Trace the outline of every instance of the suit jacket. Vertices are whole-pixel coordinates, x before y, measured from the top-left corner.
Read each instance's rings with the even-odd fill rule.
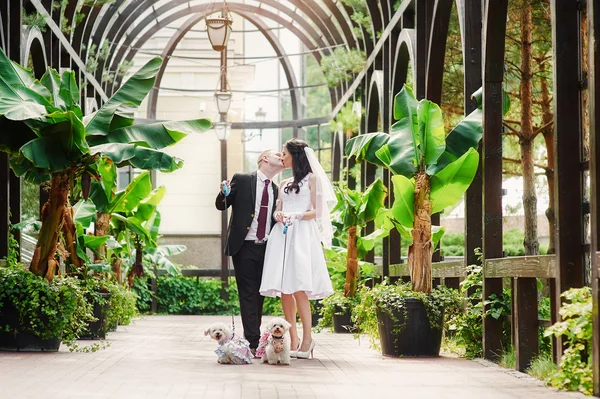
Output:
[[[218,210],[224,211],[228,207],[232,206],[232,212],[229,223],[227,241],[225,249],[225,254],[231,256],[237,253],[241,247],[249,230],[254,217],[256,196],[257,171],[247,174],[235,174],[230,181],[231,191],[227,197],[220,191],[216,198],[215,205]],[[278,193],[278,187],[273,182],[272,186],[274,197],[273,205],[269,219],[272,227],[275,222],[272,216],[275,210]]]

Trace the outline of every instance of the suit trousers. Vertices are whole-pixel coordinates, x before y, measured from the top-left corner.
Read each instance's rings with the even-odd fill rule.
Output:
[[[252,241],[246,240],[238,252],[232,256],[239,298],[241,315],[245,339],[249,341],[251,348],[257,348],[261,334],[260,329],[264,298],[259,292],[262,276],[263,266],[266,248],[266,244],[256,244]]]

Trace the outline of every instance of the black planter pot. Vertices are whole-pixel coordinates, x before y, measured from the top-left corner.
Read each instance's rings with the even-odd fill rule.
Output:
[[[322,304],[320,300],[318,300],[313,303],[313,307],[314,311],[311,315],[312,316],[311,321],[311,325],[312,327],[316,327],[321,317],[321,313],[320,313],[322,306]]]
[[[393,318],[387,313],[377,308],[378,324],[382,354],[386,356],[392,356],[399,357],[403,356],[412,357],[435,357],[439,356],[443,327],[443,311],[441,319],[435,322],[441,328],[431,328],[430,322],[427,316],[425,308],[421,301],[413,298],[407,298],[405,301],[405,310],[393,311]]]
[[[336,306],[333,317],[333,325],[335,333],[351,333],[354,329],[354,325],[351,320],[351,310],[344,310]]]
[[[93,298],[89,297],[88,300],[92,302],[93,306],[93,315],[97,320],[88,324],[88,334],[83,335],[78,339],[105,339],[108,328],[106,314],[108,310],[110,294],[106,293],[97,293],[104,299],[103,304],[93,300]]]
[[[53,352],[58,351],[61,343],[61,338],[57,337],[49,339],[43,339],[27,331],[20,331],[15,333],[2,331],[0,334],[0,351],[7,351],[38,352],[44,351]],[[20,330],[18,312],[12,305],[6,304],[2,310],[1,320],[3,325],[8,325],[17,330]]]
[[[1,332],[0,335],[0,351],[37,352],[58,352],[61,342],[61,338],[54,338],[45,340],[28,332],[20,332],[16,334]]]

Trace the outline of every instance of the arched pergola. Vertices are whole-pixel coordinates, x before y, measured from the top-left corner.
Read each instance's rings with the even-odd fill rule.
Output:
[[[365,50],[367,62],[363,70],[347,82],[330,90],[332,117],[350,100],[360,100],[367,111],[360,132],[381,129],[388,133],[393,122],[393,97],[407,80],[409,65],[416,95],[439,103],[443,97],[443,70],[451,11],[455,3],[460,27],[464,74],[464,106],[466,114],[475,108],[470,95],[482,86],[484,135],[481,147],[480,170],[466,196],[465,259],[461,266],[476,263],[475,248],[482,248],[484,257],[484,298],[502,294],[502,278],[511,278],[513,282],[514,340],[517,352],[517,368],[523,370],[534,354],[538,322],[531,309],[536,290],[534,283],[540,272],[503,274],[486,267],[487,263],[502,258],[502,91],[504,71],[506,19],[508,0],[405,0],[365,1],[369,30],[352,20],[353,9],[336,0],[228,1],[231,11],[254,25],[265,37],[281,60],[293,104],[293,120],[263,123],[239,123],[235,127],[269,128],[286,126],[298,129],[316,121],[302,119],[296,81],[285,49],[267,27],[272,21],[294,34],[319,62],[337,47]],[[584,256],[591,260],[595,310],[600,302],[598,291],[598,244],[600,212],[598,185],[600,181],[600,126],[600,95],[598,45],[600,38],[600,0],[587,0],[587,17],[590,45],[587,86],[581,82],[580,30],[581,2],[570,0],[552,0],[550,8],[553,26],[552,49],[554,57],[553,97],[554,101],[555,173],[557,221],[557,251],[551,260],[552,268],[544,277],[550,279],[553,292],[553,320],[557,319],[560,292],[584,285]],[[63,16],[54,6],[61,0],[15,0],[0,2],[0,44],[11,59],[23,63],[32,58],[36,75],[43,73],[43,66],[75,69],[87,99],[84,108],[87,113],[98,108],[122,84],[119,78],[113,83],[102,83],[102,73],[134,58],[139,50],[152,36],[170,23],[181,22],[162,52],[165,62],[149,102],[149,116],[155,115],[157,92],[169,58],[182,38],[211,11],[213,1],[203,0],[121,0],[93,8],[78,0],[69,0]],[[4,183],[0,188],[0,257],[7,254],[9,211],[20,207],[19,180],[10,174],[6,156],[0,154],[0,174]],[[483,322],[484,356],[493,359],[500,351],[502,329],[497,320],[487,316]],[[396,232],[384,241],[382,276],[389,275],[391,265],[400,265],[400,238]],[[600,317],[594,312],[594,393],[600,393]],[[22,27],[23,10],[48,16],[46,34]],[[590,160],[580,158],[586,143],[582,134],[582,90],[588,90],[589,138]],[[85,70],[91,47],[100,45],[108,40],[108,55],[92,74]],[[589,172],[591,243],[586,243],[583,233],[585,180],[581,177]],[[375,167],[364,167],[362,184],[369,184],[375,177]],[[393,194],[390,175],[384,170],[383,180]],[[74,27],[78,10],[85,13],[84,21]],[[344,143],[337,140],[334,152],[339,152]],[[451,276],[446,285],[456,285],[456,276]],[[13,212],[10,222],[18,222],[18,212]],[[556,342],[555,353],[560,355],[561,343]],[[339,168],[333,175],[341,176]]]

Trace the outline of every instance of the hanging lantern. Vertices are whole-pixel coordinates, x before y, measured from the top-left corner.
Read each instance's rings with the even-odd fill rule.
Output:
[[[209,39],[214,50],[220,52],[226,49],[228,40],[232,29],[232,23],[233,21],[229,14],[226,1],[223,4],[223,8],[220,16],[210,16],[206,18],[206,26]]]

